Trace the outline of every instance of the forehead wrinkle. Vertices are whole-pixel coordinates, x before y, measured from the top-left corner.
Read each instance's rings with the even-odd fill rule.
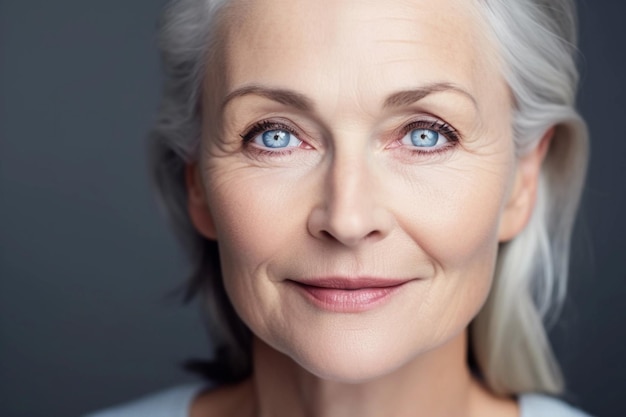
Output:
[[[378,44],[401,45],[405,45],[418,46],[423,44],[423,42],[421,42],[415,39],[377,39],[372,41],[373,43]],[[401,62],[403,60],[396,60],[397,62]],[[409,60],[411,59],[406,59]]]
[[[384,65],[414,63],[418,57],[422,66],[425,62],[421,52],[454,57],[449,74],[446,66],[444,69],[448,78],[466,85],[472,86],[486,108],[493,107],[484,102],[480,82],[484,77],[483,65],[487,64],[481,59],[476,59],[476,54],[482,53],[483,49],[478,49],[477,44],[470,39],[481,38],[481,33],[473,31],[474,25],[469,26],[464,24],[460,27],[444,24],[443,29],[438,25],[438,31],[427,30],[431,33],[438,33],[432,40],[442,40],[442,36],[454,33],[456,40],[450,50],[439,46],[431,41],[420,36],[412,36],[414,30],[424,26],[419,24],[426,15],[426,27],[438,23],[447,22],[450,18],[447,13],[433,20],[428,17],[430,13],[436,11],[429,8],[422,10],[414,7],[420,2],[408,1],[397,1],[398,4],[411,6],[413,12],[402,14],[402,10],[394,17],[389,11],[377,14],[355,13],[355,8],[350,8],[351,2],[333,2],[321,3],[334,10],[330,14],[327,7],[307,9],[306,19],[290,18],[282,20],[288,29],[283,28],[282,33],[297,29],[297,35],[306,34],[301,40],[299,36],[273,37],[266,37],[267,19],[273,16],[272,9],[257,14],[266,24],[260,24],[250,15],[241,11],[247,24],[236,26],[243,27],[243,38],[239,28],[230,27],[230,36],[236,36],[244,49],[270,51],[275,52],[283,49],[288,52],[295,51],[309,51],[308,42],[327,40],[333,43],[322,42],[324,48],[314,49],[304,57],[312,63],[328,60],[332,62],[343,62],[345,49],[338,48],[354,41],[358,42],[350,47],[364,45],[361,39],[355,36],[361,31],[353,31],[354,27],[344,25],[344,21],[340,18],[343,13],[347,13],[349,19],[358,25],[365,24],[390,27],[391,31],[381,30],[377,31],[375,26],[366,28],[369,32],[365,32],[369,44],[390,45],[381,58],[386,62],[367,59],[368,48],[364,49],[365,55],[361,54],[357,57],[360,61],[361,68],[357,71],[345,65],[334,68],[335,75],[321,81],[317,87],[332,84],[323,97],[319,88],[311,91],[308,87],[316,83],[298,84],[296,89],[312,93],[309,97],[314,98],[319,110],[337,117],[336,110],[341,109],[347,101],[360,110],[361,117],[366,109],[370,114],[376,111],[384,97],[376,93],[389,93],[388,87],[413,88],[413,85],[396,85],[397,77],[384,76],[391,73]],[[461,73],[462,79],[457,77],[459,61],[467,52],[471,56],[467,66],[471,71],[466,74]],[[308,30],[320,12],[324,12],[323,30]],[[474,22],[471,11],[463,10],[461,15],[464,23],[468,21]],[[440,81],[435,76],[443,71],[432,71],[423,81]],[[276,80],[269,76],[257,78],[258,82],[273,84]],[[375,72],[366,76],[367,67],[381,67],[375,71],[382,71],[377,77]],[[287,82],[281,86],[291,86],[292,77],[288,75],[283,79]],[[327,77],[328,74],[323,71],[318,71],[317,79]],[[380,6],[380,1],[366,1],[365,4]],[[368,98],[378,102],[375,106],[368,105]],[[240,60],[245,61],[247,54],[241,53]],[[462,10],[460,4],[455,4],[454,10]],[[236,81],[255,81],[247,77]],[[404,67],[399,71],[403,74],[408,72]],[[454,52],[463,52],[466,51],[461,57]],[[261,5],[257,2],[252,2],[256,8]],[[345,70],[347,76],[339,77]],[[387,91],[382,91],[375,86],[382,87]],[[472,49],[476,53],[470,53],[467,49]],[[460,36],[459,32],[470,36]],[[338,38],[346,42],[337,42]],[[300,39],[299,43],[295,43],[295,39]],[[373,92],[376,96],[367,96]],[[390,36],[380,39],[385,34]],[[393,48],[394,43],[399,49]],[[319,97],[324,99],[318,102]],[[304,23],[304,28],[299,24]],[[469,75],[470,79],[464,76]]]

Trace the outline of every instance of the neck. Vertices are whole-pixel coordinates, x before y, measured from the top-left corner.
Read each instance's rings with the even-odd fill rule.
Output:
[[[309,373],[288,357],[256,339],[253,346],[254,374],[248,385],[254,392],[256,400],[256,416],[263,417],[340,417],[351,416],[372,417],[376,416],[403,417],[422,415],[432,417],[467,416],[480,415],[479,409],[489,394],[471,377],[466,358],[466,334],[463,333],[446,344],[421,355],[397,370],[373,380],[359,383],[345,383],[321,379]]]

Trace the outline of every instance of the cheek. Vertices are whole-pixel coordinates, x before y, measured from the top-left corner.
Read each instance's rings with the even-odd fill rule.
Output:
[[[498,248],[498,229],[503,203],[508,187],[509,164],[496,161],[481,167],[471,164],[459,164],[452,168],[443,166],[431,169],[428,175],[418,174],[413,176],[407,187],[410,192],[398,193],[395,197],[398,202],[397,218],[402,222],[402,227],[433,266],[434,275],[429,292],[429,310],[422,310],[420,314],[428,314],[432,320],[440,323],[438,331],[444,333],[453,327],[460,330],[472,319],[481,307],[490,291]]]
[[[416,171],[405,180],[405,192],[397,193],[394,199],[398,200],[396,217],[400,220],[402,227],[428,256],[442,269],[447,270],[459,269],[487,256],[492,256],[498,242],[499,221],[509,185],[512,169],[511,160],[503,158],[477,158],[461,157],[454,164],[428,167]]]
[[[228,163],[223,169],[219,167],[211,173],[211,179],[207,184],[207,193],[217,234],[223,279],[228,294],[234,307],[242,319],[259,334],[264,334],[272,326],[267,323],[279,322],[281,303],[276,288],[269,280],[281,276],[276,269],[287,259],[299,256],[290,252],[307,235],[305,212],[307,193],[303,192],[302,182],[297,175],[274,172],[270,175],[264,174],[258,170],[232,169],[233,163]]]
[[[289,178],[278,173],[271,175],[239,175],[225,172],[223,175],[216,175],[223,180],[209,184],[210,205],[222,254],[226,261],[249,267],[262,265],[278,255],[285,249],[285,243],[294,237],[306,232],[302,209],[306,195],[297,193],[298,183],[296,178]]]

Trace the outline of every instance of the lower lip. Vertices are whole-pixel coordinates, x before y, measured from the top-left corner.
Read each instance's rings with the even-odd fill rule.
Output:
[[[316,306],[322,309],[334,312],[347,313],[355,313],[362,312],[373,309],[380,306],[392,297],[391,296],[402,288],[405,283],[389,287],[377,287],[348,290],[310,286],[294,282],[295,287],[311,302]]]

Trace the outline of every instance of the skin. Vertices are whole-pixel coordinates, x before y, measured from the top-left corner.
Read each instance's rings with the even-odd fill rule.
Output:
[[[510,240],[523,229],[533,208],[540,165],[549,145],[549,131],[531,153],[517,160],[511,134],[511,97],[497,65],[497,57],[472,2],[458,0],[364,1],[236,1],[223,24],[222,76],[207,75],[202,147],[197,163],[188,165],[189,212],[196,229],[206,237],[218,241],[226,290],[238,314],[254,333],[254,377],[238,385],[215,390],[195,399],[192,416],[228,415],[293,416],[518,416],[515,399],[494,397],[470,375],[466,361],[468,325],[481,308],[491,287],[499,242]],[[357,314],[325,311],[311,304],[288,280],[331,276],[413,279],[380,306]],[[459,133],[458,143],[445,134],[438,153],[417,152],[403,128],[415,120],[446,123]],[[251,126],[262,120],[278,121],[294,131],[293,146],[271,155],[259,136],[247,145],[242,139]],[[395,92],[429,87],[438,83],[456,87],[437,90],[414,102],[385,107],[385,100]],[[257,87],[288,90],[306,98],[310,109],[270,98]],[[232,94],[254,85],[246,94]]]

